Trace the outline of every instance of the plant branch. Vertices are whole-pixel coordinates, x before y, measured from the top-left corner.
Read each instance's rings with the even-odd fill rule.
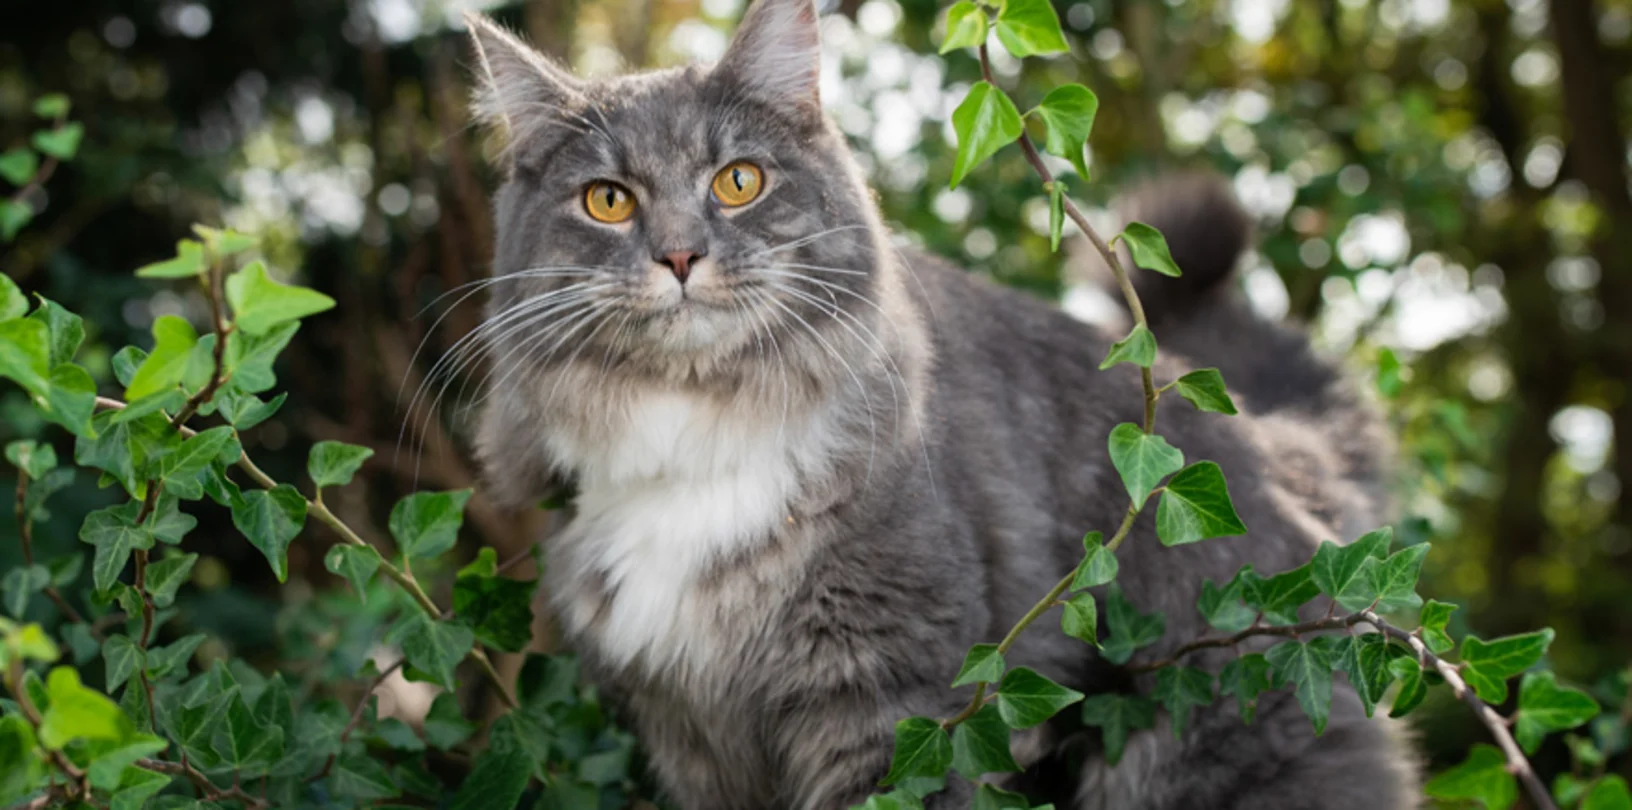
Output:
[[[359,724],[371,697],[389,677],[404,665],[406,658],[399,658],[396,662],[380,673],[370,682],[362,698],[354,709],[340,735],[339,740],[343,745]],[[325,777],[330,773],[338,755],[331,754],[317,773],[307,779],[308,783],[317,781]]]
[[[1257,623],[1232,635],[1199,639],[1181,646],[1166,658],[1148,663],[1128,666],[1127,670],[1132,673],[1150,672],[1175,664],[1186,655],[1204,649],[1233,647],[1250,638],[1257,637],[1277,637],[1296,638],[1308,633],[1350,628],[1359,623],[1376,623],[1366,617],[1365,612],[1339,616],[1327,616],[1320,619],[1291,625],[1263,625]]]
[[[199,790],[201,799],[208,801],[228,800],[241,802],[250,810],[264,810],[271,807],[269,803],[244,791],[236,784],[225,790],[218,787],[192,765],[185,762],[180,763],[151,759],[140,759],[134,764],[139,768],[186,778]]]

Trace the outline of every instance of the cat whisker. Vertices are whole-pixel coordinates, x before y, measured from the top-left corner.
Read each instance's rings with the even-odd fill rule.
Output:
[[[863,400],[863,406],[868,415],[870,437],[869,446],[869,457],[866,480],[869,484],[876,455],[877,430],[871,400],[864,383],[851,365],[820,333],[808,320],[775,298],[769,296],[765,299],[791,316],[807,330],[811,335],[846,371],[856,386]]]

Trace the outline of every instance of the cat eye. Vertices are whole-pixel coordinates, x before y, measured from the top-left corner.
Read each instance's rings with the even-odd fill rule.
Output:
[[[585,205],[587,213],[597,221],[612,224],[624,222],[633,216],[636,206],[634,197],[625,187],[609,181],[595,181],[586,188]]]
[[[738,207],[751,202],[759,196],[763,188],[763,175],[760,169],[752,163],[740,161],[728,165],[715,176],[712,185],[713,194],[720,203],[728,207]]]

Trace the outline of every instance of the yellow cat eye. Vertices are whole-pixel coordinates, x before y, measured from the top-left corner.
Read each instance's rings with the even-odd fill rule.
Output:
[[[712,185],[713,194],[720,203],[728,207],[738,207],[751,202],[759,196],[763,189],[763,173],[757,166],[747,162],[740,161],[728,165],[715,176]]]
[[[585,205],[587,213],[597,221],[614,224],[626,221],[632,217],[635,211],[636,205],[633,195],[621,185],[608,181],[595,181],[586,188]]]

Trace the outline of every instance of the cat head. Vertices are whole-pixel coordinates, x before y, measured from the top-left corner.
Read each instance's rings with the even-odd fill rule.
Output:
[[[719,63],[621,76],[599,81],[580,80],[483,16],[467,15],[478,63],[477,115],[505,141],[506,178],[496,198],[495,280],[483,335],[500,373],[591,361],[602,368],[644,367],[696,377],[744,363],[769,362],[765,345],[775,338],[787,350],[847,329],[867,307],[884,238],[873,205],[846,146],[820,109],[818,22],[813,0],[756,0]]]

